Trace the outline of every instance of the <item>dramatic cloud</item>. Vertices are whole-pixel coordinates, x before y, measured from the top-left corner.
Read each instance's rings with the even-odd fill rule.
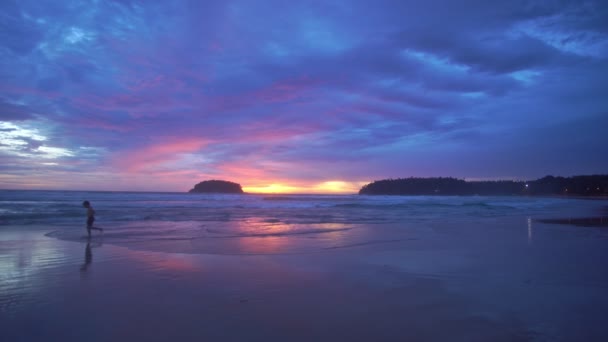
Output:
[[[239,182],[250,191],[355,192],[362,183],[380,178],[416,176],[451,176],[471,178],[535,178],[548,174],[561,175],[607,173],[608,160],[596,154],[608,145],[608,96],[608,5],[602,1],[519,1],[497,2],[469,1],[226,1],[7,1],[0,2],[0,188],[32,188],[185,191],[202,179],[221,178]]]

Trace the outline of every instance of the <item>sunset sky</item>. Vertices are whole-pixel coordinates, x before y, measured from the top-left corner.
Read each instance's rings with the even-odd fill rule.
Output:
[[[1,0],[0,5],[0,189],[26,189],[185,191],[204,179],[223,179],[240,183],[248,192],[356,192],[363,184],[378,179],[417,176],[450,176],[468,179],[534,179],[548,174],[565,176],[608,172],[608,1],[284,1],[128,1],[85,1]]]

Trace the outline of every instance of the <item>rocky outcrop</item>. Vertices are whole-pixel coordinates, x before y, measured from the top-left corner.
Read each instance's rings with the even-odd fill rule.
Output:
[[[240,194],[244,193],[241,187],[241,185],[236,183],[222,180],[207,180],[199,183],[194,186],[195,187],[188,192],[191,193],[221,193]]]

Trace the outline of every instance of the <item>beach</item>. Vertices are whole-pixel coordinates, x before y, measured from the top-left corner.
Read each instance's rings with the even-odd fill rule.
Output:
[[[603,341],[608,335],[602,313],[608,309],[608,272],[603,262],[608,255],[607,228],[540,221],[546,219],[595,216],[607,202],[562,199],[327,196],[202,196],[95,193],[57,193],[3,192],[0,232],[0,341],[60,340],[65,341],[165,340],[200,341],[445,341]],[[83,211],[77,200],[87,197],[95,207],[105,232],[86,239]],[[40,214],[32,219],[32,210]]]

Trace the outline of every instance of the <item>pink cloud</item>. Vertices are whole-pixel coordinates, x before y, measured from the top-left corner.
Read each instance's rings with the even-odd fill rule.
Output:
[[[242,161],[238,162],[223,163],[217,167],[220,172],[220,175],[226,175],[236,179],[256,179],[265,178],[267,175],[267,170],[257,167],[252,163],[248,161]]]
[[[152,145],[137,149],[133,149],[125,152],[120,153],[114,156],[112,164],[118,167],[122,170],[128,173],[135,173],[145,171],[149,172],[154,170],[154,168],[179,160],[183,154],[197,152],[209,142],[199,138],[185,138]]]
[[[165,179],[173,179],[194,178],[198,178],[202,175],[201,174],[200,170],[185,169],[181,169],[179,170],[175,170],[163,171],[155,172],[154,175]]]

